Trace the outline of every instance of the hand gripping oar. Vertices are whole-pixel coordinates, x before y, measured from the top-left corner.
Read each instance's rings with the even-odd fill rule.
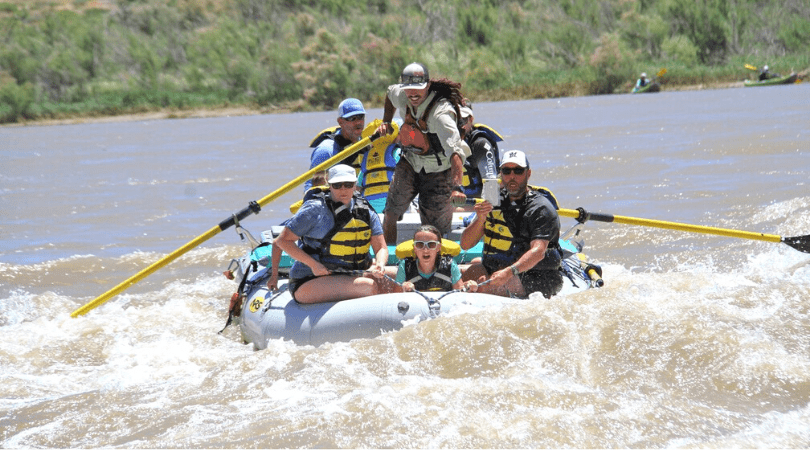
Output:
[[[114,296],[206,241],[220,232],[225,230],[252,214],[257,214],[261,208],[277,198],[283,195],[312,177],[314,173],[327,169],[363,149],[380,136],[375,133],[346,148],[342,151],[304,173],[258,201],[250,202],[249,206],[225,220],[181,247],[152,264],[90,302],[72,312],[71,317],[82,315],[99,306]]]
[[[801,252],[810,253],[810,235],[791,237],[783,237],[776,235],[721,228],[655,220],[589,212],[582,208],[576,210],[566,209],[557,210],[559,215],[574,218],[582,223],[591,220],[603,222],[611,222],[689,232],[708,234],[786,244]]]

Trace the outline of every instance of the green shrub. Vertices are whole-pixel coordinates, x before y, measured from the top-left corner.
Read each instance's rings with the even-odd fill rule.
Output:
[[[0,87],[0,122],[16,122],[21,119],[32,119],[31,108],[34,101],[34,88],[32,84],[27,82],[20,86],[12,80],[6,80]]]
[[[663,54],[666,58],[677,61],[682,64],[689,67],[696,65],[698,62],[698,49],[689,39],[682,35],[678,35],[667,39],[663,42],[662,47]]]

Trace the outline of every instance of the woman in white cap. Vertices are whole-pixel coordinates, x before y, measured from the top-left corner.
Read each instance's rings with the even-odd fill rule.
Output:
[[[303,205],[287,223],[274,243],[296,261],[291,268],[289,285],[293,298],[300,303],[319,303],[344,300],[372,295],[382,292],[381,282],[388,257],[387,247],[378,215],[364,198],[355,192],[356,172],[351,166],[340,164],[330,168],[327,174],[328,189],[308,194]],[[358,270],[369,271],[372,277],[365,277],[338,273],[342,271],[354,271]],[[375,258],[372,262],[369,251],[370,247],[374,249]],[[300,245],[296,243],[300,238]]]

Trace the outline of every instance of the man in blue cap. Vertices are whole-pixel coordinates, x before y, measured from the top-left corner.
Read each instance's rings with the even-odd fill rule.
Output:
[[[341,102],[338,108],[337,127],[328,128],[317,135],[310,145],[314,150],[312,151],[310,169],[324,162],[350,145],[360,141],[365,127],[365,110],[361,101],[355,98],[347,98]],[[305,191],[314,185],[320,185],[325,184],[325,170],[313,175],[313,179],[306,182]],[[358,170],[364,153],[360,152],[347,158],[339,163],[350,165]]]

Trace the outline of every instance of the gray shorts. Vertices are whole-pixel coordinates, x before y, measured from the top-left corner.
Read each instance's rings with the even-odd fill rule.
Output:
[[[451,201],[452,187],[452,177],[450,168],[442,172],[432,173],[416,173],[410,164],[403,158],[397,163],[389,190],[387,202],[384,212],[385,216],[392,215],[400,219],[407,210],[415,197],[419,194],[419,211],[422,224],[434,225],[444,234],[450,232],[454,207]]]

